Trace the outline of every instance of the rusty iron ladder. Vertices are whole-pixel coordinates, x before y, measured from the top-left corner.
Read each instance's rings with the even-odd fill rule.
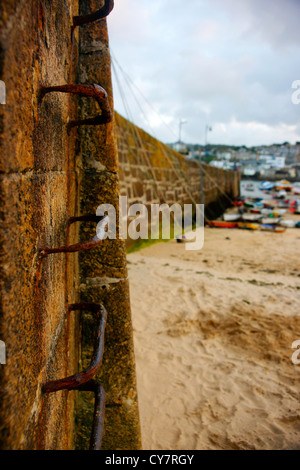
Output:
[[[94,343],[94,348],[91,360],[89,366],[80,372],[65,378],[45,382],[42,386],[42,392],[45,394],[53,393],[62,390],[72,390],[93,392],[95,397],[93,421],[92,430],[90,440],[90,450],[100,450],[104,429],[104,419],[105,391],[101,384],[93,378],[101,365],[104,352],[104,339],[107,316],[106,310],[101,304],[93,303],[81,303],[69,304],[67,314],[73,311],[91,311],[96,315],[97,325]],[[106,124],[112,121],[113,115],[109,104],[107,92],[100,85],[94,84],[90,85],[76,84],[67,84],[55,86],[42,86],[40,90],[39,101],[41,102],[47,93],[55,92],[70,93],[85,97],[91,97],[96,100],[101,110],[101,114],[95,117],[79,120],[70,121],[68,124],[68,134],[70,134],[72,128],[76,126],[85,125],[99,125]],[[52,254],[77,252],[91,249],[98,246],[103,240],[107,226],[109,222],[108,216],[101,217],[93,214],[84,215],[69,218],[69,225],[78,221],[90,221],[99,222],[96,236],[90,240],[71,245],[52,248],[46,247],[38,248],[38,253],[41,261]],[[74,16],[71,31],[71,38],[76,27],[93,22],[106,17],[112,10],[114,6],[114,0],[105,0],[104,6],[96,12],[83,16]]]

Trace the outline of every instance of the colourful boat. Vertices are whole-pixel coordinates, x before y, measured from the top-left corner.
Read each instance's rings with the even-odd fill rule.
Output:
[[[261,214],[255,214],[251,213],[249,214],[247,213],[242,215],[242,219],[247,222],[253,222],[257,221],[262,217]]]
[[[294,186],[292,191],[295,195],[299,195],[300,193],[300,187],[298,186]]]
[[[213,227],[224,228],[235,228],[237,227],[237,223],[236,222],[218,221],[211,221],[210,220],[209,225]]]
[[[273,231],[277,233],[282,233],[286,231],[285,227],[279,226],[275,226]]]
[[[293,228],[295,227],[296,223],[295,221],[290,219],[288,219],[280,221],[280,224],[282,227]]]
[[[280,221],[281,220],[280,217],[265,217],[263,218],[262,218],[261,222],[262,224],[266,224],[277,225]]]
[[[250,212],[256,214],[260,214],[262,209],[258,207],[253,207],[255,208],[250,208]]]
[[[265,181],[260,184],[259,189],[263,191],[269,191],[274,188],[275,184],[271,182],[267,181]]]
[[[238,222],[237,224],[239,229],[255,230],[259,229],[260,225],[259,224],[243,222]]]
[[[265,231],[269,231],[277,233],[281,233],[285,232],[286,229],[283,227],[275,225],[269,224],[261,224],[260,226],[260,230]]]
[[[274,205],[273,205],[268,201],[263,201],[263,204],[264,208],[270,209],[274,209]]]
[[[291,191],[293,188],[293,184],[286,180],[283,180],[276,183],[275,184],[275,188],[278,190],[282,190]]]
[[[231,213],[225,214],[227,213],[223,214],[223,217],[224,221],[228,222],[232,222],[237,221],[241,218],[241,214]]]
[[[285,214],[286,213],[286,209],[272,209],[274,210],[268,209],[262,209],[261,213],[265,216],[270,217],[278,217]]]
[[[254,208],[263,208],[265,203],[261,202],[261,198],[256,198],[254,199],[250,198],[249,198],[244,201],[244,205],[245,207]]]
[[[276,199],[285,199],[287,195],[287,194],[286,190],[282,189],[280,191],[279,189],[278,195],[277,193]]]
[[[230,203],[234,206],[242,206],[244,204],[245,198],[240,198],[236,199]]]

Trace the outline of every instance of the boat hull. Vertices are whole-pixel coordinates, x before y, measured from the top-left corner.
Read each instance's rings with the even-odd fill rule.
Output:
[[[210,226],[220,228],[236,228],[237,226],[237,222],[233,222],[219,221],[210,221]]]
[[[266,225],[270,224],[272,225],[276,225],[280,222],[280,218],[270,217],[264,217],[261,221],[262,224],[266,224]]]
[[[295,227],[296,223],[294,220],[283,220],[279,222],[282,227],[293,228]]]
[[[224,221],[229,222],[233,222],[238,221],[241,217],[241,215],[239,214],[224,214],[223,217]]]
[[[285,232],[286,229],[283,227],[275,225],[267,224],[261,224],[260,226],[260,230],[264,231],[268,231],[276,233],[281,233]]]
[[[259,229],[260,225],[259,224],[243,222],[238,222],[238,228],[242,229],[251,230],[255,230]]]

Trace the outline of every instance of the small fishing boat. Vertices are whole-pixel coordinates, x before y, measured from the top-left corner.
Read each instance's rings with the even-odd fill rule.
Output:
[[[298,186],[294,186],[292,190],[292,191],[295,195],[299,195],[300,193],[300,187]]]
[[[261,214],[245,213],[247,214],[243,214],[242,217],[243,220],[249,222],[253,222],[257,221],[262,217]]]
[[[285,214],[286,213],[286,209],[273,209],[275,210],[268,209],[264,209],[260,212],[265,216],[270,217],[278,217]]]
[[[238,222],[237,224],[238,228],[243,229],[251,230],[255,230],[259,229],[260,225],[258,224],[247,222]]]
[[[254,208],[250,208],[250,212],[256,214],[260,214],[262,212],[262,208],[260,207],[252,207]]]
[[[245,208],[246,207],[253,208],[254,206],[254,202],[252,202],[248,200],[247,199],[244,203]]]
[[[277,197],[277,199],[282,199],[286,198],[287,194],[286,190],[283,189],[279,191]]]
[[[287,180],[282,180],[276,183],[275,184],[275,188],[278,190],[282,190],[291,191],[293,188],[293,184],[292,184]]]
[[[281,226],[289,228],[294,228],[296,224],[296,222],[295,221],[290,219],[285,219],[287,220],[281,220],[280,223]]]
[[[286,229],[283,227],[277,225],[267,224],[261,224],[260,226],[260,230],[265,231],[269,231],[277,233],[281,233],[285,232]]]
[[[213,227],[224,228],[235,228],[237,227],[237,223],[236,222],[218,221],[211,221],[210,220],[209,225]]]
[[[274,188],[275,184],[269,181],[264,181],[260,184],[259,188],[260,190],[265,191],[269,191]]]
[[[282,201],[278,203],[278,208],[289,208],[290,202],[288,201]]]
[[[237,221],[241,218],[241,214],[231,213],[233,214],[227,213],[229,214],[224,213],[226,214],[223,214],[223,217],[224,221],[230,222]]]
[[[268,224],[277,225],[280,221],[281,220],[280,217],[264,217],[263,219],[262,217],[261,223],[264,224]]]
[[[281,226],[277,226],[279,225],[275,226],[273,231],[277,233],[282,233],[286,231],[286,228]]]
[[[265,215],[267,216],[273,212],[273,210],[268,208],[264,208],[261,210],[261,214]]]
[[[244,201],[244,205],[245,207],[254,208],[263,208],[265,203],[261,202],[261,198],[248,198]]]
[[[263,204],[264,208],[270,209],[274,209],[274,205],[273,205],[268,201],[263,201]]]
[[[245,198],[238,198],[233,201],[230,203],[234,206],[242,206],[245,200]]]

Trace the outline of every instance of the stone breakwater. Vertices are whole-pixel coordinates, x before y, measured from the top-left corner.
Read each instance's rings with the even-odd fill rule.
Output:
[[[121,195],[127,196],[129,204],[139,202],[148,205],[155,203],[205,203],[207,216],[222,212],[232,198],[238,197],[240,179],[239,174],[235,172],[212,167],[206,164],[202,164],[202,178],[199,163],[194,160],[190,160],[156,139],[115,112],[116,131],[119,159],[120,191]]]

